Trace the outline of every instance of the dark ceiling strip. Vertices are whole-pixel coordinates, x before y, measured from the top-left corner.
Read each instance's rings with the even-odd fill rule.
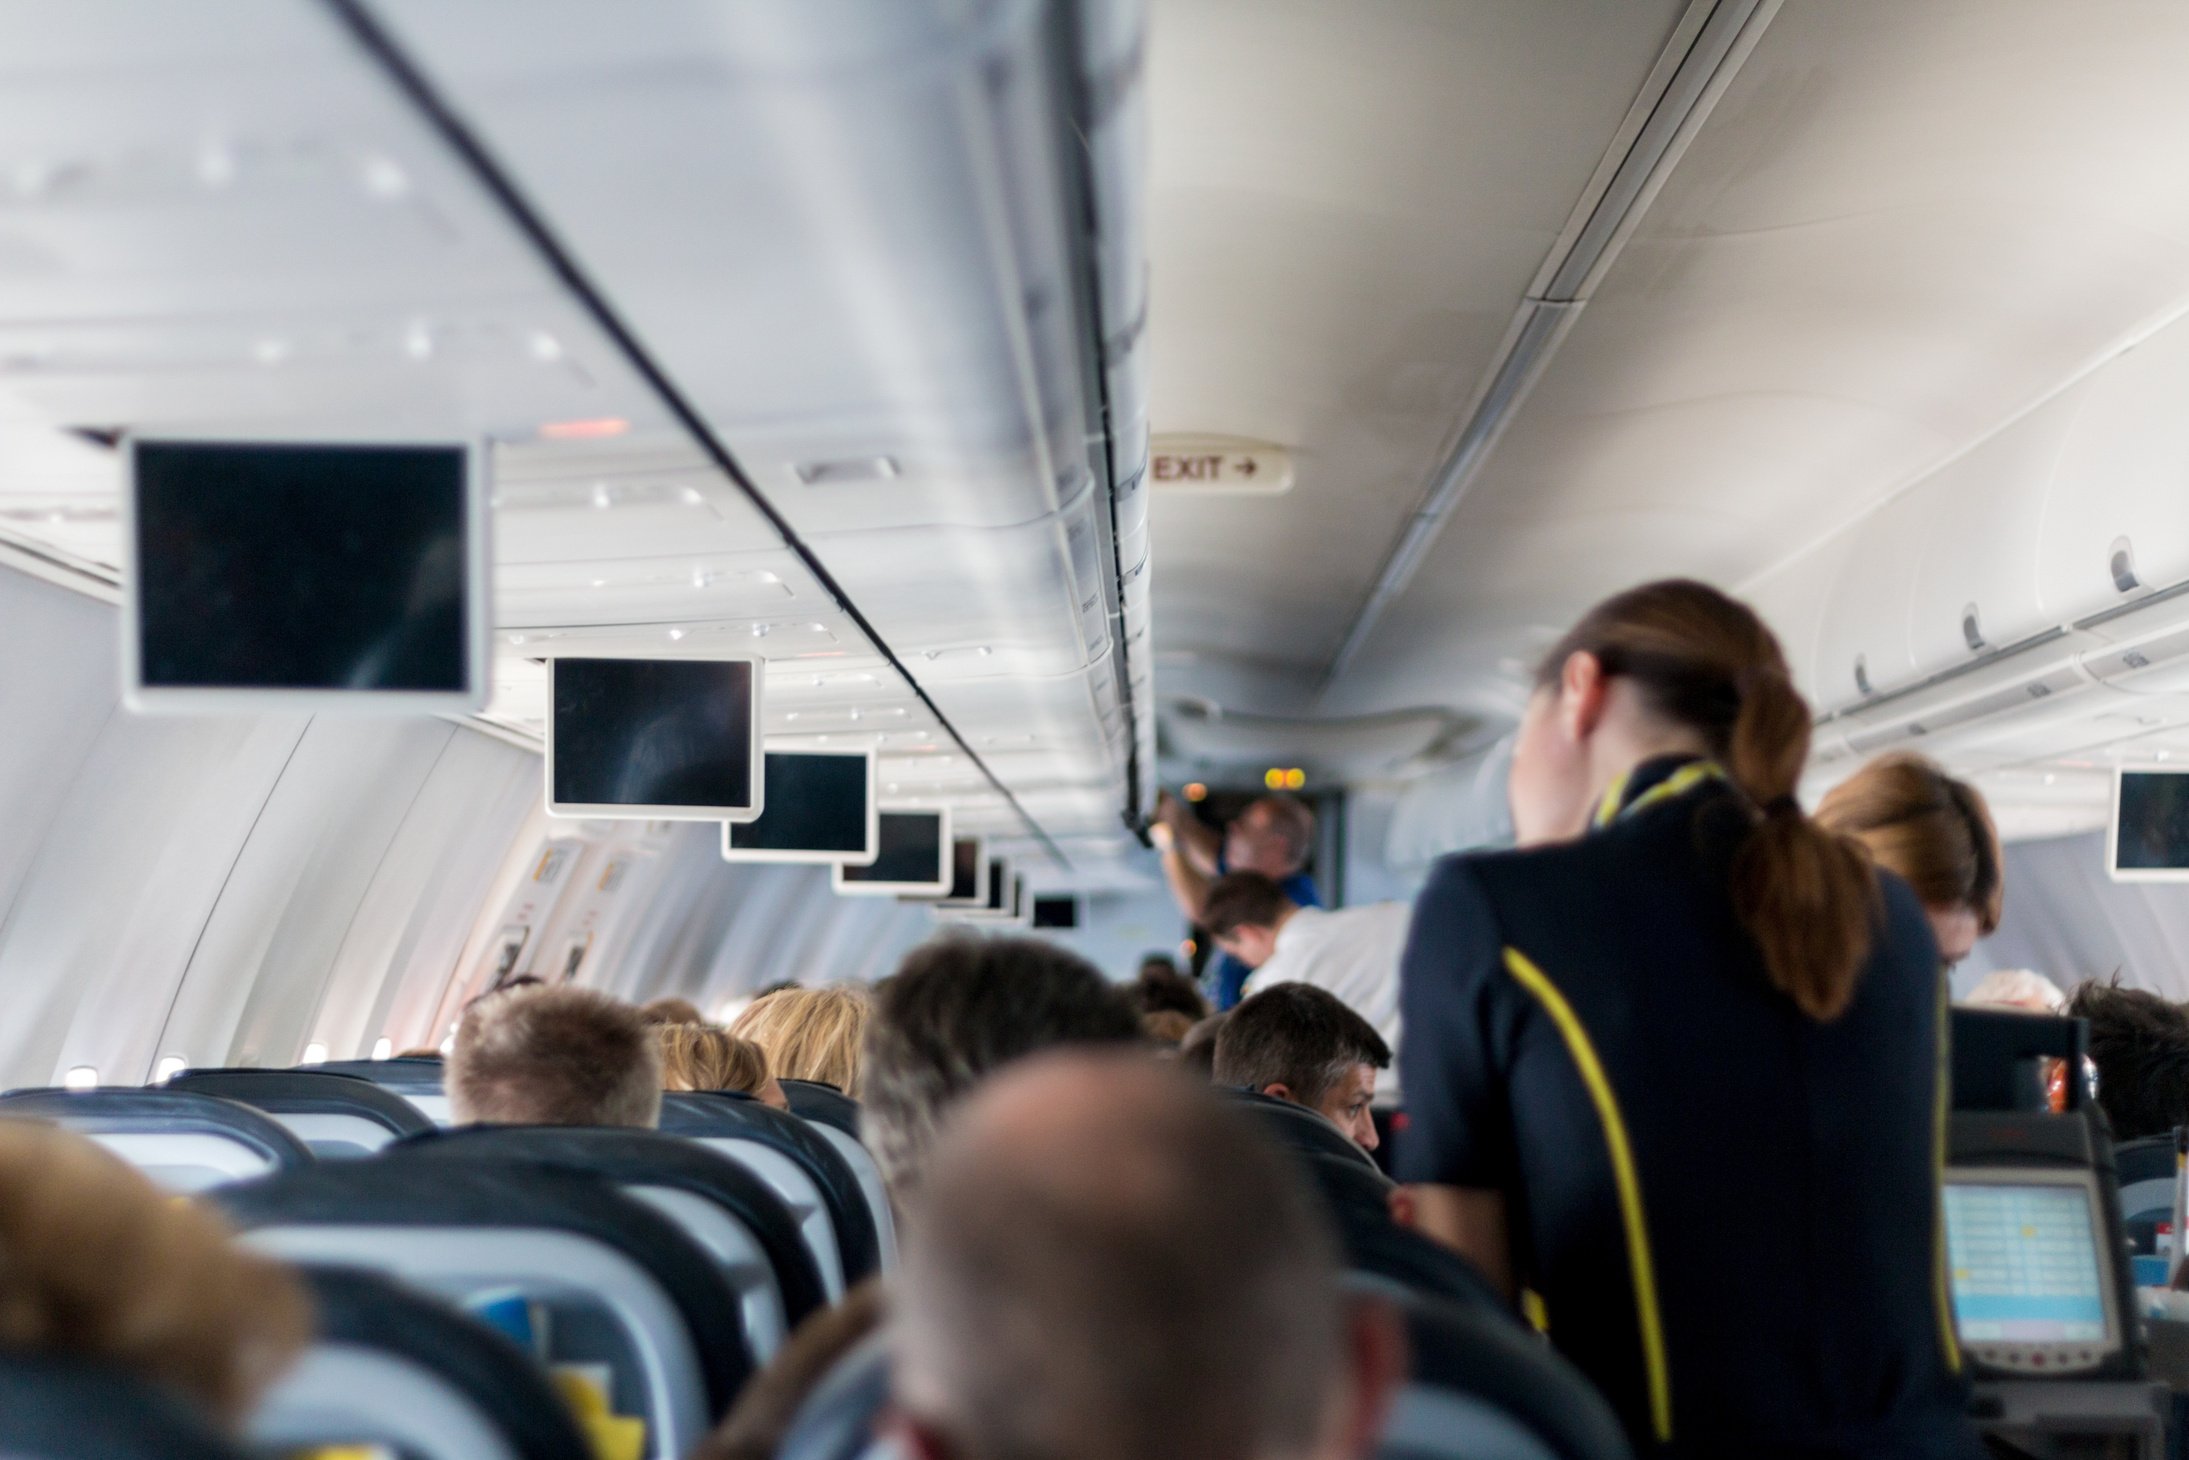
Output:
[[[415,62],[361,0],[325,0],[330,10],[487,190],[556,277],[610,339],[709,458],[767,520],[842,611],[874,645],[1060,866],[1070,867],[1069,859],[954,725],[794,528],[761,492],[699,411],[687,400],[509,176]]]

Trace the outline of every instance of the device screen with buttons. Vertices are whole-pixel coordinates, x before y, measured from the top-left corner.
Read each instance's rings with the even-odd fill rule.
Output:
[[[1943,1193],[1955,1321],[1963,1345],[1982,1367],[2019,1374],[2071,1374],[2098,1368],[2121,1348],[2121,1326],[2102,1256],[2102,1216],[2093,1177],[2088,1172],[2005,1168],[1950,1171]]]

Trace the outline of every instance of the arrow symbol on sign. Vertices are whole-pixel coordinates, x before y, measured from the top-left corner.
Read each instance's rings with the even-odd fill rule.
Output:
[[[1258,463],[1252,458],[1242,458],[1237,468],[1240,474],[1250,478],[1258,472]]]

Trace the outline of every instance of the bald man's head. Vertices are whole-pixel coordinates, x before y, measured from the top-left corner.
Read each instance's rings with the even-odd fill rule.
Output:
[[[1139,1056],[1079,1053],[1037,1057],[999,1076],[968,1102],[939,1142],[908,1225],[894,1329],[896,1387],[914,1450],[957,1460],[1165,1460],[1248,1460],[1351,1452],[1364,1394],[1338,1289],[1336,1246],[1323,1215],[1282,1154],[1242,1117],[1174,1072]]]

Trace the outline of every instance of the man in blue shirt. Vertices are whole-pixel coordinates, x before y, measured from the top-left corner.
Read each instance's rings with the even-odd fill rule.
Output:
[[[1297,798],[1273,794],[1254,801],[1221,831],[1203,824],[1187,805],[1165,792],[1160,796],[1151,835],[1161,853],[1166,878],[1184,916],[1198,925],[1211,882],[1230,871],[1255,871],[1278,881],[1291,902],[1302,907],[1321,907],[1316,885],[1302,870],[1313,848],[1315,825],[1313,812]],[[1214,964],[1213,1002],[1219,1013],[1236,1005],[1252,968],[1223,953]]]

